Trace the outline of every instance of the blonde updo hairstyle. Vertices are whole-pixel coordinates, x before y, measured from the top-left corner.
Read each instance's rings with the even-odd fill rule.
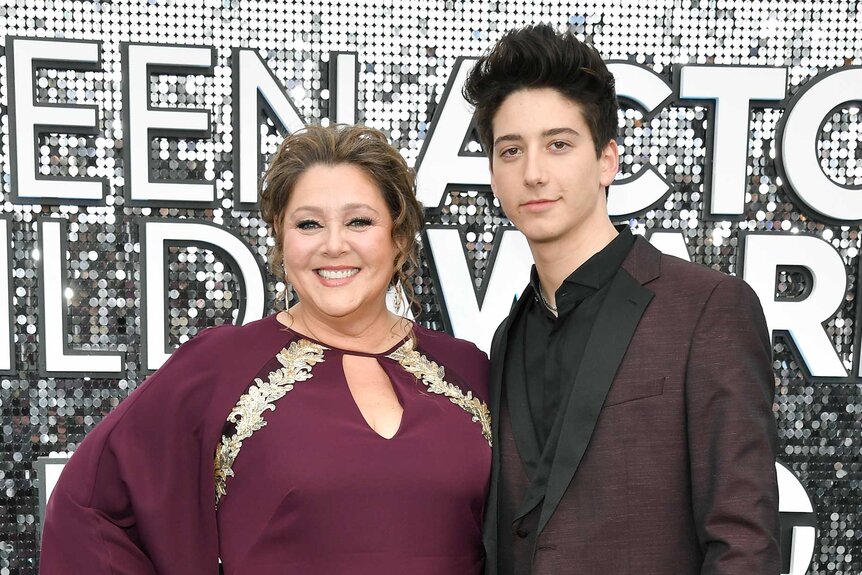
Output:
[[[419,260],[417,236],[423,225],[423,208],[416,198],[414,174],[398,151],[389,144],[385,135],[378,130],[363,126],[331,125],[327,127],[310,126],[287,136],[278,149],[261,181],[260,210],[275,242],[269,252],[268,260],[271,271],[278,278],[286,282],[283,267],[283,225],[284,211],[297,181],[308,170],[316,165],[333,166],[343,164],[355,166],[365,172],[378,187],[393,219],[392,238],[397,250],[395,271],[389,285],[394,286],[400,281],[409,305],[413,305],[412,273],[417,269]]]

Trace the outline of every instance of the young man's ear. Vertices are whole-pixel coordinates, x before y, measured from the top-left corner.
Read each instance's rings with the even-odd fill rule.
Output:
[[[489,157],[489,161],[488,165],[490,178],[490,184],[492,192],[495,197],[497,196],[496,190],[496,186],[494,177],[493,164],[493,156]]]
[[[601,185],[606,188],[611,185],[617,173],[619,166],[619,150],[616,140],[610,140],[602,151],[599,160],[601,167]]]

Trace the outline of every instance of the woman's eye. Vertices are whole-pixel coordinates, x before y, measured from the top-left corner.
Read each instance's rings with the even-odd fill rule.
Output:
[[[300,220],[296,225],[297,229],[305,231],[310,230],[317,229],[321,227],[320,223],[314,220]]]
[[[372,221],[368,218],[353,218],[348,222],[348,226],[354,228],[364,228],[372,225]]]

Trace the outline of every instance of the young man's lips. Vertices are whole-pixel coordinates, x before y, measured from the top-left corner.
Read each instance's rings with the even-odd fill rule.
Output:
[[[543,199],[539,200],[533,200],[522,204],[521,208],[527,211],[534,212],[539,212],[549,208],[551,206],[556,202],[556,200],[548,199]]]

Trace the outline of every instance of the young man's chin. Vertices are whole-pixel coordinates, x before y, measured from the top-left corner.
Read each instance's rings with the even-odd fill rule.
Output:
[[[524,235],[529,243],[538,245],[554,243],[560,239],[563,235],[562,230],[557,229],[546,226],[528,226],[520,227],[516,226]]]

